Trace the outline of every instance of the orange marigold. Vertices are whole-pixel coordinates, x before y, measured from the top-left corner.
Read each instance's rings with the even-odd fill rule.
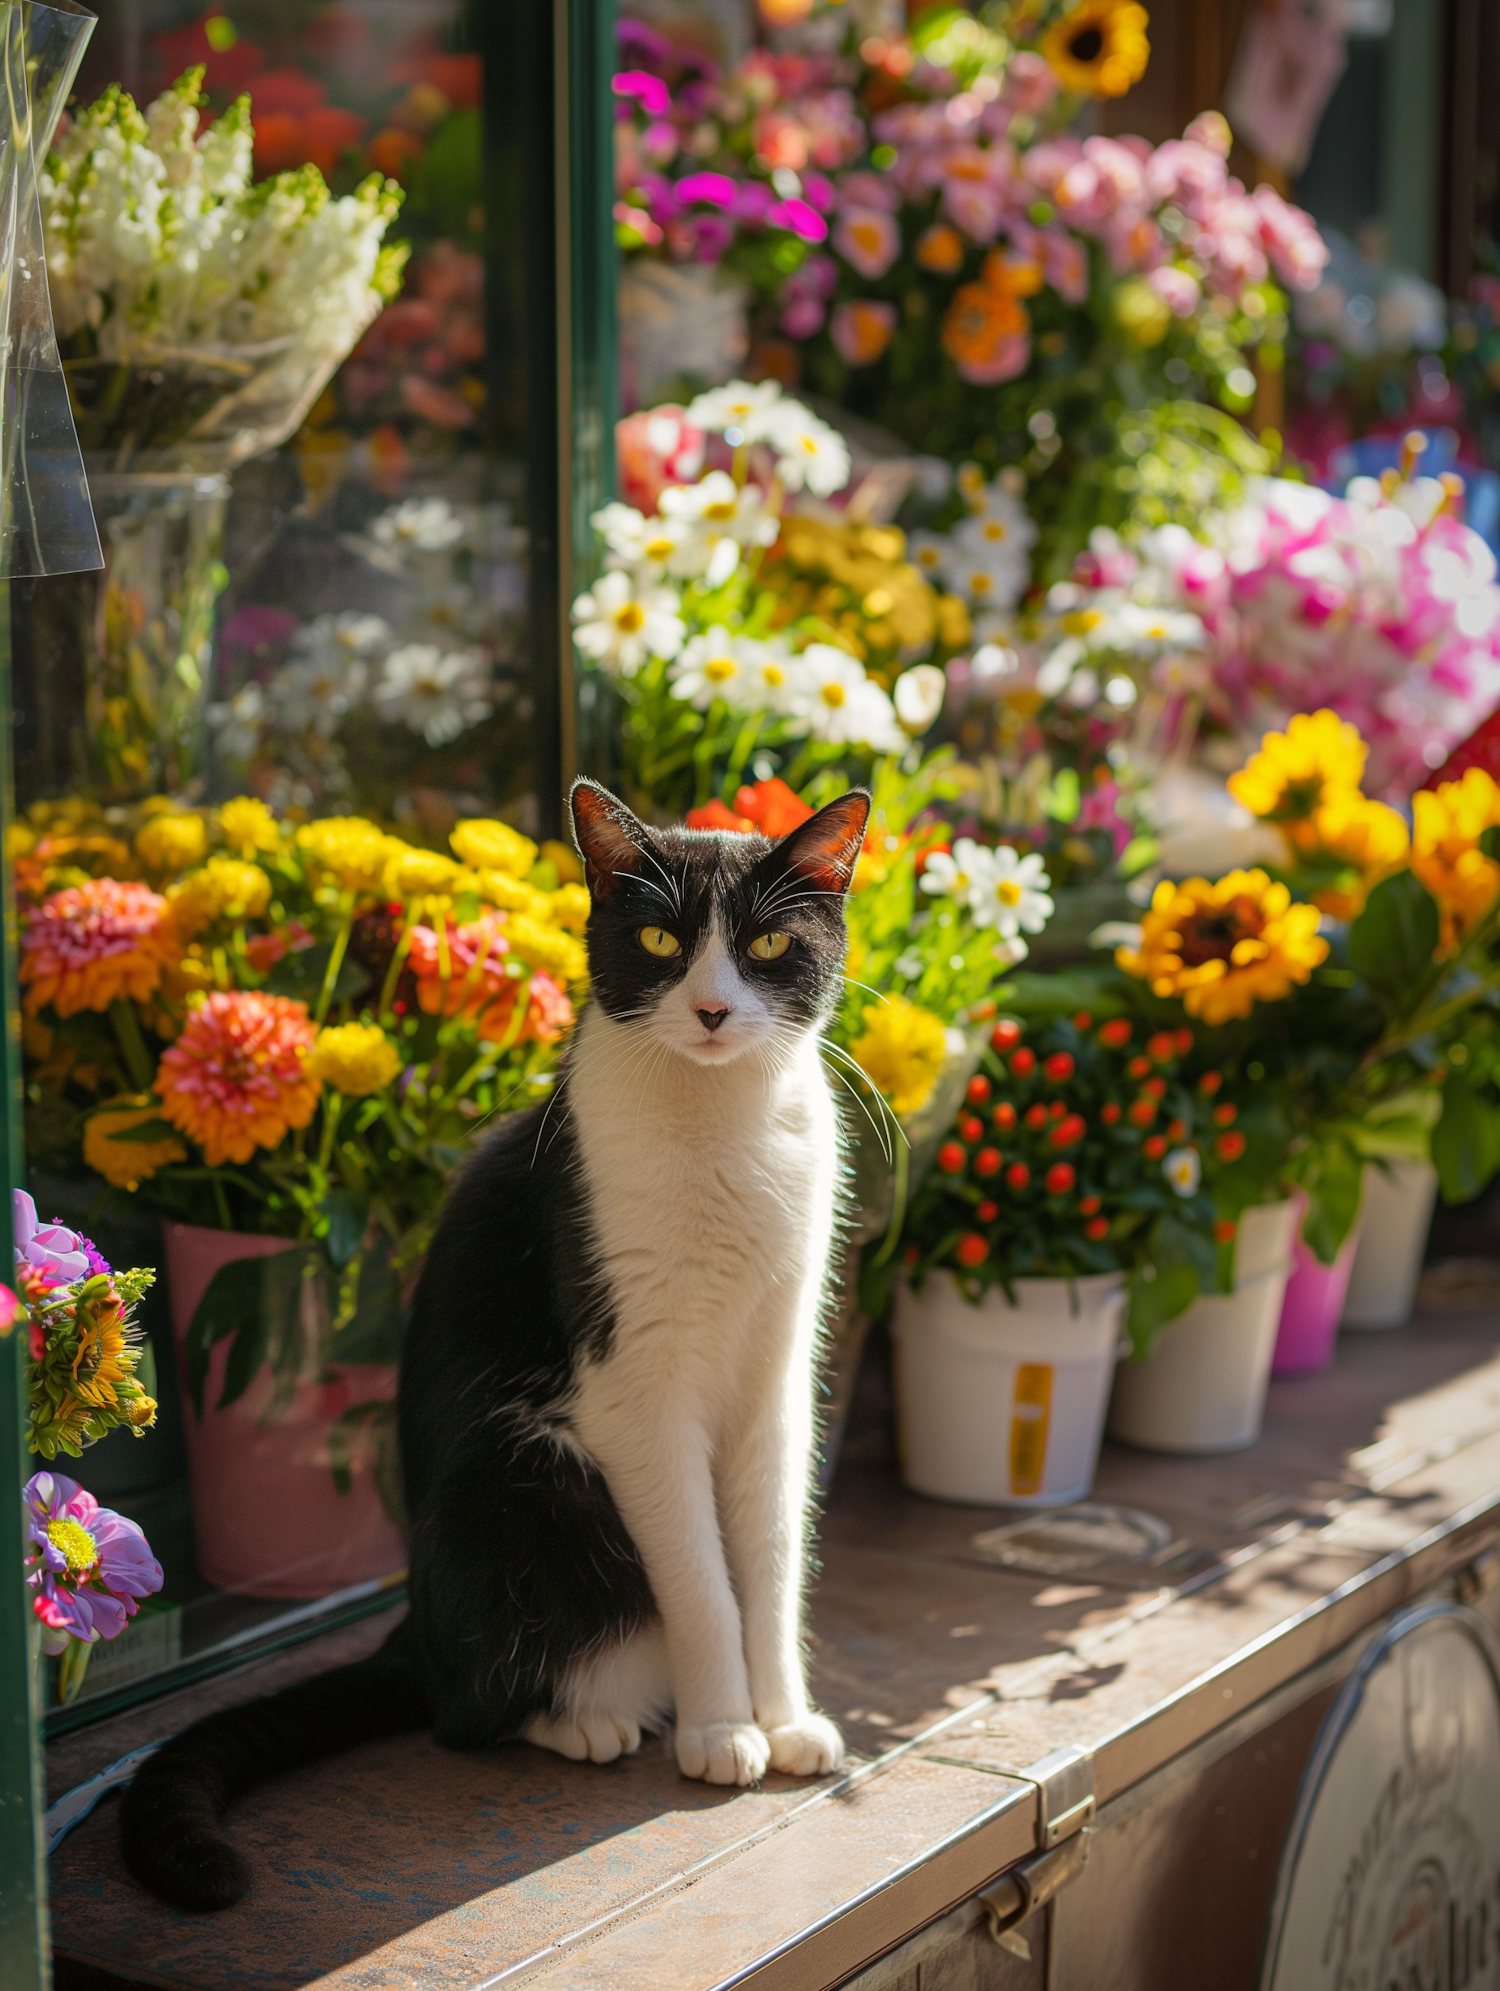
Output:
[[[105,1011],[120,996],[146,1002],[156,991],[164,968],[175,960],[180,950],[167,901],[144,885],[107,879],[90,880],[51,894],[30,917],[23,937],[20,979],[26,988],[25,1007],[33,1013],[49,1003],[63,1017],[85,1010]]]
[[[210,993],[189,1019],[177,1041],[160,1060],[157,1089],[164,1119],[197,1142],[210,1166],[248,1162],[257,1147],[275,1149],[290,1129],[306,1126],[315,1111],[320,1085],[308,1072],[305,1060],[318,1031],[304,1003],[251,990]]]

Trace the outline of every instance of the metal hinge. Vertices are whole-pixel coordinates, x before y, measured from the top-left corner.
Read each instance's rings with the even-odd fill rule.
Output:
[[[1030,1944],[1018,1927],[1080,1874],[1087,1862],[1092,1833],[1082,1828],[1049,1851],[1039,1853],[1020,1863],[980,1892],[976,1898],[985,1912],[991,1936],[1000,1946],[1025,1959],[1030,1959]]]
[[[1023,1770],[996,1766],[999,1773],[1033,1785],[1038,1792],[1037,1845],[1042,1850],[1052,1849],[1079,1832],[1092,1821],[1095,1809],[1094,1763],[1091,1752],[1069,1745],[1053,1751]]]

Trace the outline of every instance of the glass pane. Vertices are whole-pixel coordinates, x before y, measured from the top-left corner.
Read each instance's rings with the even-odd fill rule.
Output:
[[[169,1667],[215,1665],[256,1643],[382,1603],[403,1571],[392,1405],[402,1314],[443,1185],[473,1129],[548,1086],[582,948],[556,915],[567,860],[527,843],[555,832],[559,805],[557,337],[550,241],[534,256],[536,214],[552,214],[552,25],[545,9],[511,35],[503,74],[484,54],[499,26],[462,0],[349,0],[314,8],[257,0],[207,10],[182,0],[105,0],[44,192],[54,313],[107,564],[104,572],[14,583],[17,885],[26,919],[75,886],[128,920],[131,891],[171,901],[141,979],[30,982],[25,1012],[28,1180],[40,1215],[86,1234],[111,1266],[158,1271],[138,1310],[147,1345],[137,1375],[160,1409],[143,1438],[123,1429],[52,1465],[143,1526],[166,1578],[123,1634],[92,1652],[76,1712]],[[222,995],[250,991],[300,1005],[292,1032],[379,1018],[394,1064],[380,1087],[331,1068],[311,1118],[283,1091],[278,1122],[241,1141],[216,1119],[164,1122],[165,1055]],[[448,873],[391,872],[389,846],[298,843],[299,825],[358,816]],[[426,1009],[425,933],[448,969],[450,940],[496,1002]],[[550,935],[489,988],[485,934],[530,909]],[[595,366],[571,413],[597,480],[608,369]],[[129,191],[75,169],[102,131],[146,176]],[[470,818],[509,825],[469,852],[458,893],[451,831]],[[438,1066],[454,1101],[440,1126]]]

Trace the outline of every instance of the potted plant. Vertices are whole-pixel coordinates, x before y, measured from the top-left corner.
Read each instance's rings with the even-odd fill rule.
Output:
[[[948,1499],[1033,1506],[1077,1501],[1091,1486],[1113,1373],[1124,1333],[1149,1337],[1219,1275],[1216,1204],[1210,1179],[1216,1134],[1229,1105],[1218,1086],[1191,1080],[1201,1054],[1193,1029],[1145,1031],[1120,1006],[1058,1013],[1078,986],[1071,976],[1029,977],[1006,992],[1010,1014],[996,1022],[960,1113],[909,1213],[892,1321],[902,1471],[914,1489]]]
[[[269,1595],[312,1595],[398,1567],[403,1559],[393,1445],[393,1402],[404,1298],[417,1274],[452,1171],[487,1117],[544,1093],[573,1010],[566,989],[583,978],[586,892],[561,874],[577,860],[559,845],[545,853],[503,822],[471,821],[454,830],[454,857],[412,847],[361,818],[331,818],[288,830],[259,802],[243,797],[206,813],[159,807],[140,817],[132,838],[43,834],[19,862],[26,893],[21,971],[37,1105],[71,1104],[81,1157],[111,1183],[145,1199],[166,1218],[166,1260],[187,1411],[186,1430],[200,1568],[219,1585]],[[82,858],[106,874],[63,884]]]

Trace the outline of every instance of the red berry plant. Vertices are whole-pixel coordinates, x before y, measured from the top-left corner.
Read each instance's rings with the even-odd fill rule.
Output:
[[[1130,1278],[1129,1331],[1140,1349],[1199,1294],[1224,1284],[1222,1247],[1232,1234],[1215,1203],[1214,1178],[1243,1153],[1237,1107],[1188,1028],[1150,1032],[1136,1020],[1079,1013],[1026,1023],[1003,1017],[996,1023],[956,1121],[913,1202],[905,1228],[904,1263],[914,1284],[938,1268],[952,1273],[971,1300],[1023,1277],[1075,1278],[1121,1270]]]

